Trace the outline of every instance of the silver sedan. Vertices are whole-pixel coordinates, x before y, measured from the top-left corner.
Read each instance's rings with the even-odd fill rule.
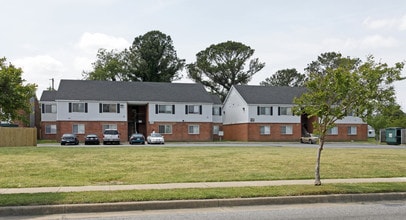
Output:
[[[147,137],[147,143],[150,144],[164,144],[164,138],[161,134],[157,133],[152,133],[151,135]]]

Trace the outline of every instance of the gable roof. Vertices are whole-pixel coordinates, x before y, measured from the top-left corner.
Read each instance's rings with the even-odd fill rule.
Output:
[[[234,85],[234,87],[242,97],[248,104],[293,104],[294,97],[299,97],[307,90],[303,87],[298,87],[276,86],[263,86],[241,85]]]
[[[55,98],[57,94],[57,91],[53,90],[55,91],[51,91],[47,90],[45,92],[44,90],[41,96],[40,101],[55,101]]]
[[[220,105],[222,104],[221,100],[219,96],[214,94],[209,95],[211,96],[213,104]]]
[[[190,83],[175,83],[153,82],[134,82],[112,81],[75,80],[61,80],[56,97],[56,100],[83,100],[106,101],[131,101],[148,102],[152,101],[173,102],[190,102],[213,103],[211,96],[205,89],[202,84]]]

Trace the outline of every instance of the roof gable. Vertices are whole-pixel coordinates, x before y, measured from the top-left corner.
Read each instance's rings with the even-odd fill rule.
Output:
[[[44,90],[41,96],[40,101],[55,101],[56,95],[57,95],[57,91],[53,90],[55,91],[51,91],[47,90],[45,92]]]
[[[189,83],[174,83],[152,82],[134,82],[112,81],[75,80],[61,80],[56,97],[56,100],[85,100],[108,101],[143,101],[148,102],[153,101],[160,102],[192,102],[213,103],[211,96],[209,95],[201,84]]]
[[[241,85],[234,85],[235,88],[245,101],[249,104],[293,104],[293,100],[295,97],[299,97],[307,90],[303,87],[298,87],[276,86],[263,86]]]

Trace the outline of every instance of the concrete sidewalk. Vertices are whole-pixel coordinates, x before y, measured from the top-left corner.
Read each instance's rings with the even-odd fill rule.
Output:
[[[196,188],[213,188],[236,187],[249,187],[270,186],[293,185],[314,185],[314,179],[310,180],[285,180],[263,181],[249,181],[227,182],[208,182],[186,183],[177,183],[155,184],[122,185],[111,185],[89,186],[53,187],[22,188],[0,188],[0,194],[1,194],[42,193],[78,192],[93,191],[105,191],[128,190],[138,190],[161,189],[173,189]],[[394,182],[406,182],[406,177],[398,177],[394,178],[368,178],[346,179],[322,179],[322,184],[335,183],[370,183],[377,182],[375,183]]]
[[[296,196],[269,197],[247,198],[219,199],[187,200],[155,201],[106,203],[81,204],[42,205],[32,206],[12,206],[0,207],[0,219],[3,217],[7,218],[10,216],[30,216],[77,213],[104,212],[117,212],[143,210],[176,209],[197,208],[205,208],[239,206],[273,205],[292,204],[327,203],[369,202],[378,201],[406,201],[406,192],[400,192],[398,193],[381,193],[359,194],[344,194],[322,195]],[[29,188],[0,188],[0,194],[36,193],[53,192],[72,192],[95,191],[130,190],[161,189],[204,188],[266,186],[295,185],[313,185],[315,180],[278,180],[274,181],[257,181],[235,182],[216,182],[194,183],[143,184],[141,185],[119,185],[68,187],[51,187]],[[322,179],[322,184],[333,183],[367,183],[402,182],[406,183],[406,177],[400,177],[396,178],[377,178],[343,179]]]

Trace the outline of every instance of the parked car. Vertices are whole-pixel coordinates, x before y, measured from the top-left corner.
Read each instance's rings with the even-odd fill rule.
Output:
[[[151,135],[147,137],[147,143],[150,144],[164,144],[164,138],[161,134],[157,133],[152,133]]]
[[[61,138],[61,145],[71,144],[76,145],[80,144],[79,143],[79,141],[75,134],[63,134]]]
[[[145,138],[143,134],[135,133],[136,134],[132,134],[129,141],[130,144],[145,144]]]
[[[100,143],[100,141],[97,135],[95,134],[88,134],[85,138],[85,145],[99,145]]]
[[[315,144],[318,143],[319,137],[313,134],[309,133],[306,134],[302,137],[300,138],[300,142],[303,143]]]
[[[120,140],[119,133],[117,129],[106,129],[103,134],[103,144],[105,145],[109,143],[114,144],[120,144]]]

